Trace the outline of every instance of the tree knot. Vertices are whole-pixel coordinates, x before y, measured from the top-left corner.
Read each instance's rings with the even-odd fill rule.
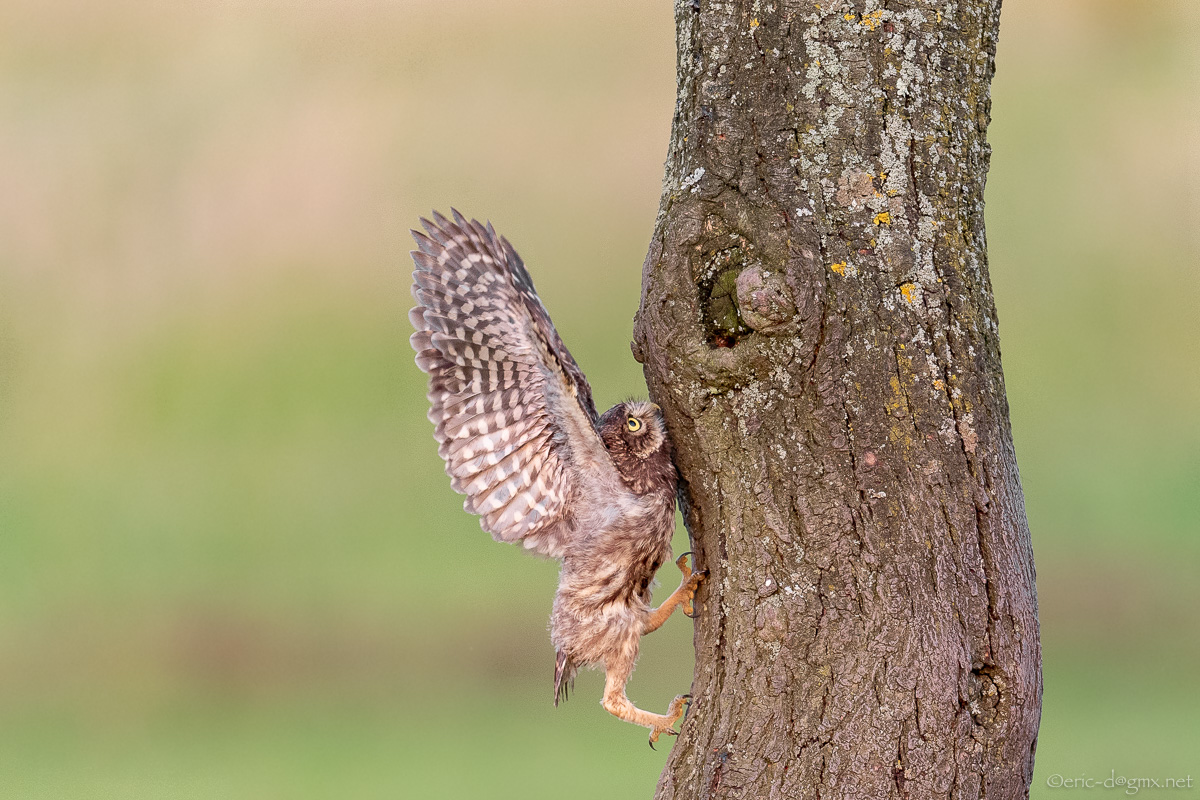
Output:
[[[766,270],[761,264],[753,264],[738,273],[735,284],[736,302],[741,318],[749,328],[762,333],[773,333],[789,327],[796,318],[796,307],[788,286],[781,273]]]

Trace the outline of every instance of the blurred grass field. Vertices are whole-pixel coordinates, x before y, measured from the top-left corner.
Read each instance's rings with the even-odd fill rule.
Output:
[[[557,711],[550,703],[553,656],[545,631],[556,568],[490,542],[448,488],[424,416],[424,385],[407,345],[408,228],[433,206],[489,217],[517,244],[602,406],[645,390],[627,349],[641,266],[656,210],[674,93],[674,37],[667,3],[432,2],[167,6],[130,0],[102,4],[0,2],[0,510],[0,796],[28,798],[649,797],[665,755],[598,708],[600,676],[582,675],[575,698]],[[1046,693],[1033,796],[1053,796],[1047,775],[1200,776],[1200,535],[1200,268],[1197,7],[1190,2],[1006,1],[994,98],[988,228],[1012,419],[1038,562]],[[690,627],[681,618],[648,640],[630,695],[657,709],[691,679]]]

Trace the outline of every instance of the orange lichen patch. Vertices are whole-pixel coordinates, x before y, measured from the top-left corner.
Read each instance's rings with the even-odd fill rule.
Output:
[[[906,405],[898,377],[892,376],[889,382],[893,396],[884,402],[886,410],[891,414],[896,414],[906,410]]]
[[[890,443],[908,449],[912,447],[913,441],[911,437],[901,425],[898,421],[889,428],[888,438]]]
[[[944,392],[946,388],[946,384],[940,379],[934,379],[933,384],[934,388],[940,391]]]
[[[844,19],[848,21],[856,21],[856,15],[852,13],[844,14]]]
[[[882,10],[878,10],[865,14],[864,14],[859,24],[865,27],[870,31],[875,30],[881,23]]]
[[[905,283],[899,287],[901,294],[905,301],[911,304],[915,303],[917,296],[917,288],[915,284],[911,283]]]
[[[884,211],[875,215],[872,222],[876,225],[884,224],[889,225],[891,224],[891,216],[889,212]]]
[[[753,18],[750,23],[750,27],[753,29],[759,27],[760,23],[758,19],[757,18]]]
[[[903,382],[911,384],[915,382],[915,375],[912,366],[913,360],[904,351],[904,345],[900,344],[900,350],[895,354],[899,369],[901,373],[900,378]]]
[[[830,270],[842,277],[846,275],[847,262],[840,262],[830,265]]]
[[[907,426],[903,419],[912,416],[906,396],[901,386],[900,377],[892,376],[889,380],[892,396],[884,400],[884,405],[889,415],[896,418],[890,427],[888,437],[889,441],[893,444],[910,448],[913,442]]]

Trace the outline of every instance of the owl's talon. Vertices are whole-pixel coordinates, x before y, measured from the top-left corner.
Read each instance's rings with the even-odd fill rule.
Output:
[[[680,604],[685,616],[695,619],[695,611],[693,603],[694,592],[708,571],[697,573],[688,565],[687,560],[688,556],[695,556],[691,550],[682,554],[675,562],[682,575],[681,589],[683,596]]]
[[[661,734],[666,734],[672,736],[678,736],[680,733],[672,728],[666,728],[661,731],[653,730],[650,735],[648,743],[652,750],[656,750],[655,744]]]
[[[691,572],[689,569],[685,574],[684,581],[681,588],[685,598],[681,602],[681,607],[685,616],[694,619],[696,615],[693,601],[695,592],[701,583],[708,575],[708,570],[704,570],[697,572]]]
[[[674,724],[680,720],[686,718],[687,711],[690,707],[691,694],[683,694],[675,697],[670,706],[667,713],[658,718],[658,722],[652,726],[649,741],[652,749],[656,749],[653,744],[658,741],[659,735],[666,734],[672,736],[678,736],[680,732],[673,728]]]

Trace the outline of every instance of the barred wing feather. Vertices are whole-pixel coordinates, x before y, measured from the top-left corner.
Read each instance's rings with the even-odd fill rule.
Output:
[[[467,496],[464,509],[480,515],[482,527],[500,541],[515,542],[546,556],[561,557],[571,535],[570,501],[586,480],[578,465],[613,470],[595,427],[598,418],[585,377],[556,332],[522,262],[510,244],[493,230],[454,211],[452,221],[435,212],[432,222],[421,219],[426,233],[412,232],[419,249],[411,253],[415,263],[413,293],[418,305],[409,314],[416,331],[411,338],[418,366],[430,375],[429,414],[452,487]]]

